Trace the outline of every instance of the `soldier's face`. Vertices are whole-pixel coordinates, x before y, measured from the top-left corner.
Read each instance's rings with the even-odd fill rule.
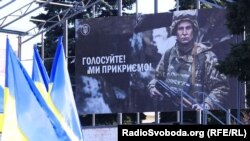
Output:
[[[188,44],[193,38],[193,28],[192,23],[191,23],[188,21],[183,21],[177,25],[177,41],[181,43],[182,44]]]

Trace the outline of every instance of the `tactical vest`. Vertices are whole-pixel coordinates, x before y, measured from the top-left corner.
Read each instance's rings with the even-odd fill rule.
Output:
[[[187,55],[183,58],[177,55],[175,49],[177,48],[172,48],[166,52],[164,57],[164,69],[165,71],[162,75],[166,84],[167,84],[172,88],[176,90],[180,89],[191,95],[193,98],[197,99],[197,102],[201,103],[203,99],[199,92],[205,92],[206,90],[204,83],[205,67],[205,61],[206,57],[204,53],[204,52],[194,55]],[[192,70],[193,66],[195,66],[194,68],[196,69]],[[194,60],[193,56],[196,58]]]

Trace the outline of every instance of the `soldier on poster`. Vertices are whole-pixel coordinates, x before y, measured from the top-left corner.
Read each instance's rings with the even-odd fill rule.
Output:
[[[212,109],[216,109],[220,105],[224,105],[224,101],[225,97],[228,97],[229,91],[229,86],[227,77],[225,75],[218,72],[215,67],[218,63],[217,56],[210,49],[214,46],[211,44],[204,44],[200,42],[199,38],[199,26],[197,20],[198,15],[197,10],[186,10],[184,11],[175,11],[173,14],[173,20],[170,28],[172,35],[176,36],[176,44],[164,53],[156,68],[155,77],[148,85],[149,92],[151,97],[160,101],[166,103],[165,106],[176,108],[177,107],[184,106],[185,109],[195,110]],[[183,103],[181,106],[181,98],[186,98],[182,101]]]

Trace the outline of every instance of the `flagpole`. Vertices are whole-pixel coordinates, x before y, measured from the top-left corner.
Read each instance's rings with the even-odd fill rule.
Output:
[[[43,63],[44,61],[45,58],[44,57],[44,36],[42,32],[41,37],[41,56]]]
[[[21,61],[21,37],[22,36],[18,35],[18,57]]]
[[[64,31],[63,35],[64,39],[63,38],[64,43],[63,41],[64,46],[65,56],[66,65],[68,66],[68,19],[66,19],[64,23]]]
[[[118,16],[122,16],[122,0],[118,0]],[[117,121],[118,125],[122,125],[122,113],[118,113],[117,117]]]

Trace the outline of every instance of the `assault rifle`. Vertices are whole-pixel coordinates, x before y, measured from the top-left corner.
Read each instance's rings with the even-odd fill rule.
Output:
[[[155,85],[156,89],[163,94],[164,94],[170,98],[171,98],[173,103],[177,106],[181,104],[181,96],[183,100],[183,106],[186,108],[191,108],[193,104],[196,104],[192,102],[188,99],[185,97],[189,96],[186,92],[182,90],[177,90],[179,91],[174,90],[167,85],[166,83],[161,80],[158,80]]]

